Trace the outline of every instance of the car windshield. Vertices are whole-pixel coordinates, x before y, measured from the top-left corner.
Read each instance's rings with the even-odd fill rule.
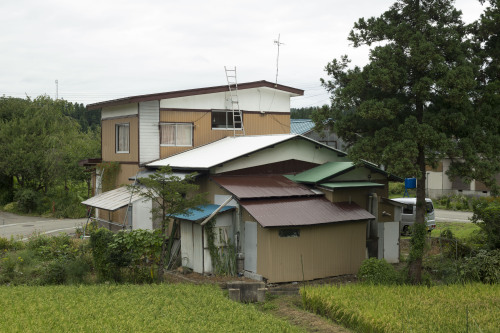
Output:
[[[429,213],[433,212],[434,208],[433,210],[433,206],[432,202],[426,202],[426,212]]]

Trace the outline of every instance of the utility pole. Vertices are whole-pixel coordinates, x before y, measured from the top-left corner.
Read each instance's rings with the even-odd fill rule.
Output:
[[[281,43],[280,40],[280,33],[277,40],[274,40],[274,44],[277,45],[277,55],[276,68],[276,72],[275,87],[277,87],[278,71],[279,57],[279,53],[280,45],[284,45],[284,43]]]
[[[56,88],[56,100],[58,100],[58,81],[56,78],[55,82]]]

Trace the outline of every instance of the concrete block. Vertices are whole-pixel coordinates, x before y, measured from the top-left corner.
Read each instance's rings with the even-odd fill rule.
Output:
[[[229,290],[228,288],[229,294],[229,298],[233,301],[239,302],[241,301],[240,294],[240,289],[236,289],[230,288]]]
[[[265,302],[265,297],[267,289],[268,288],[258,288],[257,291],[257,302]]]

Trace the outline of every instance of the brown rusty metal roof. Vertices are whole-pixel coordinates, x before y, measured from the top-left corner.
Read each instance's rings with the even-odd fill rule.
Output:
[[[212,176],[213,180],[239,199],[264,198],[293,197],[316,196],[318,195],[304,185],[298,184],[281,175],[246,175],[244,176]]]
[[[333,203],[323,198],[314,197],[312,198],[299,198],[279,199],[257,200],[244,200],[239,203],[258,221],[261,226],[268,227],[302,226],[341,222],[366,220],[376,218],[367,211],[356,204],[344,202],[340,203]]]

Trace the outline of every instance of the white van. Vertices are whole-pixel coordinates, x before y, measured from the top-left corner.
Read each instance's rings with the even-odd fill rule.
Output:
[[[401,219],[400,230],[402,234],[407,234],[411,227],[415,221],[416,217],[416,198],[394,198],[393,200],[403,204],[402,218]],[[433,204],[431,198],[426,198],[426,221],[427,227],[429,231],[436,228],[435,215]]]

